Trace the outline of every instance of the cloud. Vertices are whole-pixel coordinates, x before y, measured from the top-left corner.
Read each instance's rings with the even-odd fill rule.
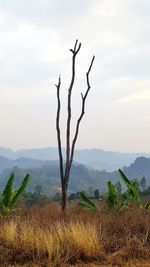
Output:
[[[45,133],[43,141],[39,141],[41,145],[56,145],[55,131],[51,130],[51,139],[48,129],[49,119],[54,130],[55,120],[56,100],[55,89],[53,84],[57,82],[58,76],[61,72],[62,78],[61,96],[63,101],[62,110],[62,125],[65,126],[66,118],[65,98],[70,80],[71,55],[69,51],[77,37],[82,43],[82,48],[77,59],[77,82],[75,86],[73,101],[73,110],[77,113],[73,117],[74,122],[80,111],[81,100],[80,93],[86,89],[85,74],[94,53],[96,58],[91,75],[91,82],[92,86],[86,107],[86,115],[81,128],[80,139],[78,145],[82,147],[100,147],[108,149],[131,150],[131,141],[129,135],[124,145],[124,132],[119,138],[120,124],[124,124],[122,131],[128,128],[132,137],[138,130],[142,136],[141,123],[143,128],[143,132],[147,130],[145,125],[141,121],[149,120],[150,112],[149,108],[150,88],[149,72],[150,68],[150,38],[149,19],[150,5],[149,0],[142,1],[138,0],[100,0],[73,1],[61,0],[22,0],[6,1],[0,0],[0,76],[0,90],[1,96],[0,100],[1,112],[1,123],[3,130],[2,145],[7,145],[9,138],[9,125],[18,130],[11,130],[15,136],[12,145],[18,147],[37,145],[43,131]],[[139,147],[139,138],[133,147],[135,151],[137,145],[140,150],[149,150],[145,143]],[[28,137],[25,142],[24,132],[27,126],[28,121],[30,128]],[[19,126],[21,124],[20,139],[18,138]],[[27,121],[24,125],[21,120]],[[135,123],[135,129],[131,125]],[[86,135],[92,130],[92,134]],[[37,139],[33,139],[36,133]]]
[[[2,12],[6,15],[10,17],[14,17],[18,20],[23,22],[24,23],[28,22],[31,24],[37,25],[40,27],[48,28],[52,28],[56,30],[59,28],[61,29],[68,26],[74,21],[85,14],[86,14],[87,9],[91,6],[91,1],[89,0],[83,0],[82,2],[79,0],[74,1],[60,0],[51,1],[47,0],[27,0],[18,1],[20,0],[15,0],[12,2],[8,1],[10,0],[4,0],[6,1],[1,0],[0,3]]]

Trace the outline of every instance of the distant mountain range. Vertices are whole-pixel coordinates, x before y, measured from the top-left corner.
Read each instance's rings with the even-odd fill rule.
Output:
[[[36,167],[39,167],[44,166],[48,164],[48,161],[39,160],[35,159],[27,158],[19,158],[15,160],[10,159],[3,156],[0,156],[0,173],[9,168],[10,169],[14,168],[16,166],[20,168],[25,168],[23,169],[34,167],[32,168]]]
[[[122,168],[128,177],[141,179],[142,176],[146,176],[148,184],[150,184],[150,155],[144,154],[145,158],[141,154],[131,153],[108,152],[98,149],[84,149],[75,151],[74,163],[72,167],[69,185],[69,191],[74,192],[86,190],[90,187],[97,188],[101,191],[105,191],[107,181],[117,182],[120,178],[117,171],[118,168]],[[31,174],[31,179],[27,190],[33,191],[37,185],[42,185],[44,192],[48,194],[59,190],[60,184],[58,158],[58,153],[57,148],[49,148],[29,149],[13,151],[12,149],[0,148],[0,187],[4,184],[9,175],[13,171],[15,174],[15,185],[17,186],[21,181],[24,175],[28,172]]]
[[[60,189],[60,184],[59,171],[58,164],[54,164],[50,162],[50,164],[39,168],[32,168],[24,169],[16,167],[12,169],[8,169],[3,172],[0,176],[0,186],[4,185],[7,179],[11,172],[15,172],[15,186],[18,186],[27,172],[30,173],[31,178],[30,181],[29,185],[27,189],[30,191],[34,191],[34,190],[37,185],[41,185],[43,187],[43,191],[48,194],[55,193],[53,192],[58,192]],[[92,186],[93,187],[99,187],[103,192],[105,189],[105,184],[107,176],[106,172],[102,172],[86,168],[85,166],[80,164],[77,164],[72,166],[71,174],[70,178],[69,187],[69,192],[75,192],[85,190]]]
[[[26,168],[22,168],[16,167],[7,169],[2,172],[0,176],[0,187],[5,183],[9,175],[13,171],[15,174],[15,185],[18,186],[21,182],[26,173],[29,172],[31,176],[31,179],[28,188],[29,191],[33,191],[37,185],[42,185],[44,193],[50,194],[59,191],[60,186],[59,169],[57,161],[51,161],[43,165]],[[100,171],[92,169],[81,164],[76,163],[72,166],[70,179],[69,186],[69,192],[75,192],[79,191],[86,190],[90,187],[97,188],[102,192],[106,190],[106,184],[109,179],[114,183],[121,179],[117,171],[109,172],[104,170]],[[147,180],[147,185],[150,185],[150,158],[139,157],[128,167],[124,167],[123,170],[127,176],[131,179],[135,178],[140,179],[145,176]],[[36,165],[37,161],[33,161]],[[41,161],[38,162],[41,163]]]
[[[112,171],[117,169],[118,168],[122,168],[123,166],[127,166],[134,162],[134,160],[138,157],[143,156],[149,158],[150,158],[150,154],[140,153],[122,153],[116,152],[106,151],[99,149],[82,149],[78,150],[75,150],[74,160],[95,169],[99,170],[103,170]],[[58,160],[58,153],[57,148],[49,147],[43,148],[29,149],[25,149],[14,151],[10,149],[0,147],[0,156],[2,156],[8,158],[12,160],[17,160],[20,158],[26,158],[26,162],[28,159],[41,160],[38,162],[41,167],[42,162],[40,161],[47,161]],[[21,166],[16,164],[16,166],[23,167],[25,166]],[[65,151],[63,148],[63,152],[65,155]],[[36,164],[36,161],[33,163]],[[26,166],[29,167],[31,166]]]

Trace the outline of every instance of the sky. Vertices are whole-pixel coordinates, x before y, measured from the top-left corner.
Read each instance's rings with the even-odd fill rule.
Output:
[[[71,77],[71,53],[69,49],[74,47],[75,40],[78,39],[82,44],[76,63],[76,80],[72,98],[72,138],[74,133],[76,121],[80,113],[81,105],[81,93],[86,91],[86,73],[93,55],[95,55],[95,61],[90,76],[91,89],[86,102],[86,111],[81,126],[76,148],[99,148],[111,151],[130,152],[145,152],[150,153],[150,29],[150,0],[143,0],[71,0],[0,0],[0,132],[0,146],[16,149],[52,146],[57,146],[55,123],[57,104],[55,83],[56,84],[60,73],[62,81],[61,92],[62,107],[61,112],[62,143],[65,147],[66,107],[66,98]]]

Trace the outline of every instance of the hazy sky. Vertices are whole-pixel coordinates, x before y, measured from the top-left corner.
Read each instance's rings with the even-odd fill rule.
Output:
[[[150,152],[150,21],[150,0],[143,0],[64,0],[0,0],[0,129],[0,146],[10,147],[15,149],[35,147],[56,146],[55,116],[56,110],[56,89],[53,84],[57,82],[58,74],[62,74],[62,81],[61,96],[63,101],[62,116],[62,128],[66,126],[65,99],[70,79],[71,54],[68,50],[73,47],[76,37],[82,42],[82,48],[77,59],[77,81],[75,85],[73,97],[73,125],[79,114],[81,101],[80,95],[86,88],[85,74],[94,53],[96,58],[91,74],[91,90],[86,105],[86,113],[81,127],[77,145],[78,148],[101,148],[109,150],[136,152]],[[64,129],[62,135],[64,136]]]

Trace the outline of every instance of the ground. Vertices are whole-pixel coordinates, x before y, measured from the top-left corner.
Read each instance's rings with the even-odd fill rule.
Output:
[[[17,267],[21,266],[26,267],[53,267],[62,266],[67,267],[71,266],[78,267],[94,267],[98,266],[105,267],[117,266],[134,267],[150,267],[150,235],[149,231],[150,217],[150,212],[141,210],[135,207],[126,210],[119,213],[108,214],[103,209],[93,213],[80,208],[76,205],[69,207],[66,213],[62,213],[59,206],[54,204],[51,204],[45,207],[33,207],[29,209],[23,208],[23,212],[19,214],[12,214],[0,221],[0,267],[13,266]]]

